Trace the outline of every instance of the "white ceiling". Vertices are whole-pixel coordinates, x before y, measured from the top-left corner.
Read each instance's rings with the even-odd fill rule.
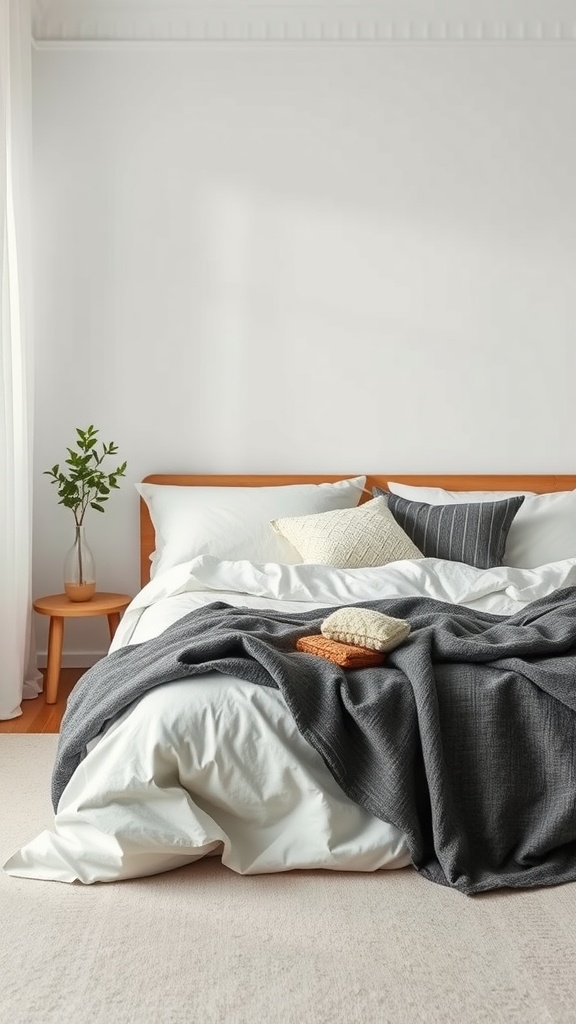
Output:
[[[33,35],[38,47],[49,47],[129,43],[266,42],[357,42],[374,43],[443,41],[460,42],[493,41],[519,43],[532,41],[576,43],[576,0],[383,0],[371,3],[350,2],[342,3],[326,0],[291,2],[281,0],[253,3],[243,0],[212,1],[186,0],[33,0]]]

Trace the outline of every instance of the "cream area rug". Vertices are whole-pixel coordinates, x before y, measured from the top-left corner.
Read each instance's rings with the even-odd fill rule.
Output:
[[[364,875],[313,871],[240,877],[212,859],[151,878],[89,886],[11,878],[0,871],[0,1021],[10,1024],[384,1024],[573,1024],[576,1020],[576,883],[537,891],[502,892],[470,898],[423,880],[411,869]],[[52,822],[48,790],[57,736],[10,734],[0,736],[0,863]]]

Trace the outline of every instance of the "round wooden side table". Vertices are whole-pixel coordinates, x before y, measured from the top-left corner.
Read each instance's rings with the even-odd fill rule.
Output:
[[[57,700],[61,663],[64,622],[65,618],[76,618],[100,616],[107,616],[111,640],[120,622],[120,616],[132,600],[130,596],[118,593],[96,592],[91,600],[83,602],[73,602],[64,594],[51,595],[37,599],[33,603],[34,611],[50,617],[46,675],[45,698],[47,704],[54,704]]]

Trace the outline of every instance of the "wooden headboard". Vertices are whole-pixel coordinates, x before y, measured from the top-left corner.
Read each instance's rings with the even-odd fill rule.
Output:
[[[387,489],[387,481],[392,480],[415,486],[439,487],[451,490],[522,490],[544,493],[576,489],[576,475],[485,474],[449,475],[409,475],[390,473],[377,475],[367,474],[366,493],[361,500],[369,500],[373,486]],[[240,486],[275,486],[304,483],[333,482],[362,474],[352,473],[333,475],[318,474],[232,475],[154,474],[146,477],[143,482],[161,485],[182,486]],[[150,577],[150,558],[155,546],[154,530],[145,501],[140,499],[140,550],[141,586],[146,585]]]

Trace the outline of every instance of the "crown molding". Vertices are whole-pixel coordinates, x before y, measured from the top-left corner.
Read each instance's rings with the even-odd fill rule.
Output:
[[[429,19],[430,0],[382,0],[378,3],[340,3],[336,2],[288,3],[271,0],[267,3],[250,3],[246,0],[224,3],[193,0],[173,4],[167,0],[33,0],[33,37],[36,48],[74,48],[78,46],[143,45],[234,43],[281,43],[285,44],[328,43],[402,44],[411,43],[576,43],[576,18],[570,16],[571,0],[483,0],[482,4],[460,0],[446,0],[435,4],[436,17]],[[482,18],[470,16],[470,8],[482,6]],[[514,17],[520,8],[524,17]]]

